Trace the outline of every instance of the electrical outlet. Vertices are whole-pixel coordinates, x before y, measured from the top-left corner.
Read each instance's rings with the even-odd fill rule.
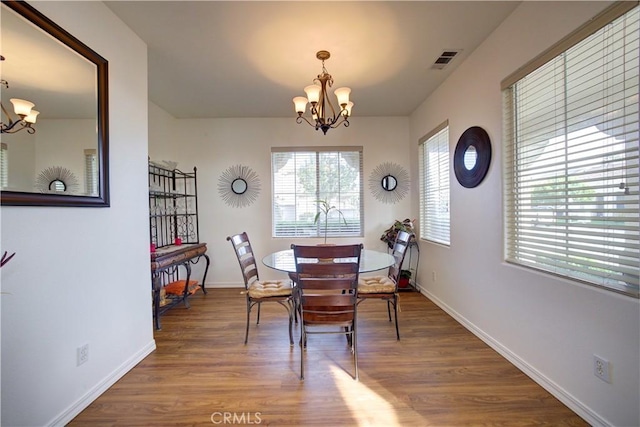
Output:
[[[611,383],[610,370],[609,361],[606,360],[594,354],[594,375],[607,383]]]
[[[79,366],[87,362],[89,357],[89,344],[87,343],[77,348],[77,366]]]
[[[436,272],[434,271],[432,271],[432,281],[435,282],[436,282],[437,278]]]

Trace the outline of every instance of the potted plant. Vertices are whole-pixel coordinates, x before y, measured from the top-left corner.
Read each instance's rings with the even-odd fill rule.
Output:
[[[400,272],[398,279],[398,287],[401,288],[405,288],[409,287],[410,281],[412,274],[413,273],[409,270],[402,269]]]
[[[326,200],[317,200],[316,202],[318,206],[318,211],[315,216],[314,220],[314,224],[317,224],[322,214],[324,217],[324,244],[327,245],[328,221],[328,216],[331,211],[335,210],[346,226],[347,224],[346,219],[341,211],[335,206],[330,205]]]

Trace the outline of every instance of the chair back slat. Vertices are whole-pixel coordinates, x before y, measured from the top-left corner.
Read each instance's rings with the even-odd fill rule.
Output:
[[[388,275],[397,285],[399,276],[411,238],[412,238],[413,234],[403,231],[399,231],[397,234],[396,239],[394,243],[392,251],[392,255],[395,261],[389,268]]]
[[[258,270],[254,255],[247,233],[245,232],[234,235],[226,238],[232,243],[242,272],[245,288],[248,289],[251,284],[259,279]]]
[[[302,275],[312,276],[325,274],[329,268],[333,276],[343,275],[352,273],[353,267],[348,262],[336,262],[332,261],[326,262],[317,262],[317,260],[309,259],[301,259],[298,268],[298,273]],[[353,259],[352,263],[356,261]]]
[[[313,306],[316,307],[328,307],[332,306],[337,307],[347,307],[354,304],[354,294],[306,294],[301,297],[301,302],[309,307]]]
[[[362,248],[362,245],[342,245],[320,246],[310,246],[292,245],[292,249],[294,249],[294,255],[298,258],[320,258],[324,259],[333,258],[353,258],[357,257],[359,259]]]

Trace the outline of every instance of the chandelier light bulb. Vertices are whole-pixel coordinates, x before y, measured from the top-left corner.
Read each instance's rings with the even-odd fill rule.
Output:
[[[295,106],[295,111],[300,115],[305,113],[308,101],[307,98],[300,96],[293,98],[293,102]]]
[[[314,103],[318,103],[319,99],[320,99],[321,87],[317,85],[313,84],[315,85],[310,85],[304,88],[305,93],[307,94],[308,102],[313,104]]]
[[[343,114],[343,116],[347,117],[351,116],[351,111],[354,104],[353,102],[349,101],[345,107],[342,114]]]
[[[348,104],[349,102],[349,97],[351,90],[350,88],[346,87],[342,87],[335,90],[334,93],[336,96],[338,100],[338,105],[342,106]]]
[[[28,115],[24,118],[24,121],[31,124],[35,124],[37,115],[41,113],[40,112],[32,109]]]
[[[25,100],[14,98],[10,99],[10,101],[14,107],[15,114],[21,117],[25,117],[29,115],[31,111],[35,104]]]

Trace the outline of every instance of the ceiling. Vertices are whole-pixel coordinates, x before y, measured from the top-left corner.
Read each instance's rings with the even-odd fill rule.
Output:
[[[353,116],[407,116],[519,5],[517,1],[408,1],[315,2],[311,1],[106,1],[106,5],[128,25],[148,46],[149,99],[177,118],[284,117],[294,117],[292,98],[304,94],[303,90],[321,71],[321,62],[315,58],[318,50],[329,50],[332,56],[324,64],[334,80],[334,88],[345,86],[352,88]],[[448,49],[460,52],[442,71],[432,67],[437,58]]]
[[[96,66],[51,37],[2,4],[0,15],[0,33],[2,61],[0,67],[2,79],[7,81],[8,87],[0,86],[4,106],[13,112],[13,106],[7,101],[13,97],[27,100],[35,103],[34,109],[42,113],[36,120],[65,118],[84,119],[96,119]]]

